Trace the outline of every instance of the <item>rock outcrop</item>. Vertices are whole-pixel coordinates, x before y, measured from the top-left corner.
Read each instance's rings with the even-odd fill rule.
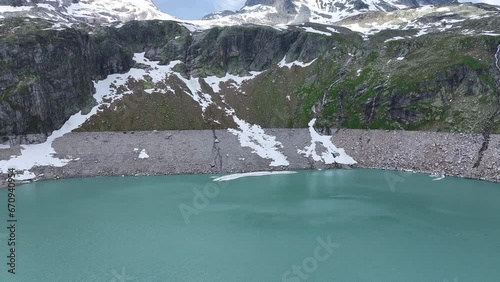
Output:
[[[24,135],[32,133],[50,134],[55,128],[59,128],[70,116],[93,104],[93,80],[104,78],[107,74],[121,72],[130,68],[132,64],[132,52],[118,45],[108,45],[104,42],[99,42],[84,31],[73,29],[57,30],[29,29],[31,24],[23,25],[23,19],[14,19],[3,23],[28,29],[24,32],[4,33],[0,39],[0,136]]]

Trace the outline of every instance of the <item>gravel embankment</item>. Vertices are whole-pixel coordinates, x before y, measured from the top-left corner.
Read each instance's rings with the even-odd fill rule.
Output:
[[[478,154],[485,140],[481,134],[461,134],[430,132],[423,132],[368,130],[350,130],[343,130],[334,136],[334,142],[337,146],[345,148],[346,152],[358,161],[360,167],[400,170],[411,170],[421,172],[437,173],[441,174],[500,182],[500,135],[491,135],[487,150],[485,151],[478,167],[474,167],[478,159]]]
[[[63,167],[37,167],[32,170],[41,179],[125,175],[162,175],[166,174],[225,173],[270,170],[295,170],[327,167],[298,154],[296,149],[302,149],[310,144],[310,135],[308,129],[265,129],[266,133],[275,136],[284,146],[283,153],[287,156],[290,166],[286,167],[270,167],[270,160],[264,159],[253,153],[250,148],[242,148],[236,136],[225,130],[215,130],[218,142],[214,142],[214,132],[210,130],[143,132],[98,132],[70,133],[56,140],[53,145],[59,158],[80,158]],[[334,135],[333,140],[338,147],[342,148],[358,162],[360,167],[402,170],[410,170],[480,179],[500,182],[500,135],[492,135],[479,167],[474,168],[480,149],[483,144],[483,136],[476,134],[453,134],[449,133],[343,129]],[[19,154],[19,148],[0,150],[0,159],[7,159],[10,155]],[[144,148],[150,158],[140,159],[139,154]],[[5,187],[4,181],[0,186]]]

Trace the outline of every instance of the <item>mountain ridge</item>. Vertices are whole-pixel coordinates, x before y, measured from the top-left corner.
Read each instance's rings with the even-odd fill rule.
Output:
[[[41,18],[67,24],[77,23],[98,24],[107,24],[118,21],[123,22],[134,20],[150,20],[154,19],[167,20],[179,20],[174,17],[159,10],[155,4],[150,0],[125,0],[121,1],[107,0],[0,0],[0,18],[15,17],[32,17]]]
[[[283,24],[290,23],[311,22],[331,24],[348,17],[371,11],[380,11],[387,12],[405,9],[410,9],[422,7],[428,5],[434,5],[458,3],[458,0],[247,0],[242,8],[237,11],[226,11],[213,13],[201,18],[205,20],[221,20],[228,17],[228,22],[232,20],[237,23],[239,18],[240,21],[250,18],[254,19],[251,23],[260,23]]]

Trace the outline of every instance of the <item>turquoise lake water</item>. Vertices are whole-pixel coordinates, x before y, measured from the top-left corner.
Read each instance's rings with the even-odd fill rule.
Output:
[[[433,281],[441,282],[500,281],[500,184],[454,178],[436,181],[428,175],[357,169],[353,170],[302,171],[295,174],[251,177],[224,182],[215,182],[207,175],[73,179],[35,183],[18,187],[16,193],[16,275],[7,273],[7,190],[0,190],[0,281],[42,282],[71,281],[113,282],[130,281],[259,281],[340,281],[344,282]]]

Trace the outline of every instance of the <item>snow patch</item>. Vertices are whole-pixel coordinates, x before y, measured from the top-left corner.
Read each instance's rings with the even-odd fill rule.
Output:
[[[400,40],[404,40],[405,38],[406,37],[397,36],[392,38],[391,38],[384,41],[386,43],[392,41]]]
[[[241,77],[235,75],[227,74],[223,77],[211,76],[204,78],[204,81],[211,87],[214,92],[215,93],[219,93],[221,89],[219,84],[223,83],[230,82],[231,85],[237,88],[241,87],[241,86],[245,81],[253,79],[262,73],[262,72],[251,71],[249,76],[245,76]]]
[[[149,156],[144,148],[140,153],[139,155],[139,159],[148,159],[149,157]]]
[[[180,25],[184,27],[190,31],[191,32],[196,32],[196,31],[204,29],[204,28],[193,24],[187,23],[180,23]]]
[[[28,11],[32,9],[34,7],[26,6],[21,6],[17,7],[11,6],[4,5],[6,6],[0,5],[0,13],[9,12],[17,12]]]
[[[498,45],[497,50],[494,57],[495,57],[495,62],[496,66],[500,73],[500,60],[499,56],[500,52],[500,45]]]
[[[419,31],[415,36],[415,37],[419,37],[423,35],[425,35],[429,33],[427,29],[423,28],[425,29],[420,29]]]
[[[353,31],[363,33],[367,33],[370,29],[371,28],[366,28],[362,27],[357,23],[353,23],[355,24],[345,25],[343,26],[347,28],[348,28]]]
[[[234,115],[234,110],[229,110],[233,117],[233,119],[238,126],[238,129],[228,129],[229,132],[237,136],[242,147],[248,147],[254,150],[252,152],[263,158],[272,160],[270,166],[288,166],[289,164],[286,156],[280,151],[283,147],[282,143],[276,140],[277,137],[266,134],[262,128],[258,125],[252,125]]]
[[[326,29],[334,33],[341,33],[335,29],[336,28],[326,27]]]
[[[300,61],[295,61],[288,63],[286,63],[286,56],[278,63],[278,67],[281,68],[285,67],[290,68],[291,68],[294,66],[307,67],[314,63],[317,59],[317,58],[308,63],[298,62]]]
[[[314,125],[317,119],[313,118],[309,123],[309,129],[312,141],[310,146],[305,147],[304,150],[297,150],[297,153],[305,156],[306,157],[312,157],[314,161],[321,161],[327,164],[332,164],[336,163],[341,164],[352,165],[357,163],[354,159],[346,154],[344,149],[338,148],[333,144],[331,140],[332,136],[323,136],[316,132]],[[318,154],[316,145],[319,143],[323,148],[322,153]]]
[[[306,32],[319,34],[324,35],[330,36],[333,34],[326,32],[317,30],[311,27],[302,27]]]
[[[446,7],[442,7],[435,10],[437,12],[450,12],[450,8]]]
[[[33,173],[26,170],[21,174],[16,174],[14,177],[15,180],[23,181],[24,180],[30,180],[36,178],[36,175]]]

